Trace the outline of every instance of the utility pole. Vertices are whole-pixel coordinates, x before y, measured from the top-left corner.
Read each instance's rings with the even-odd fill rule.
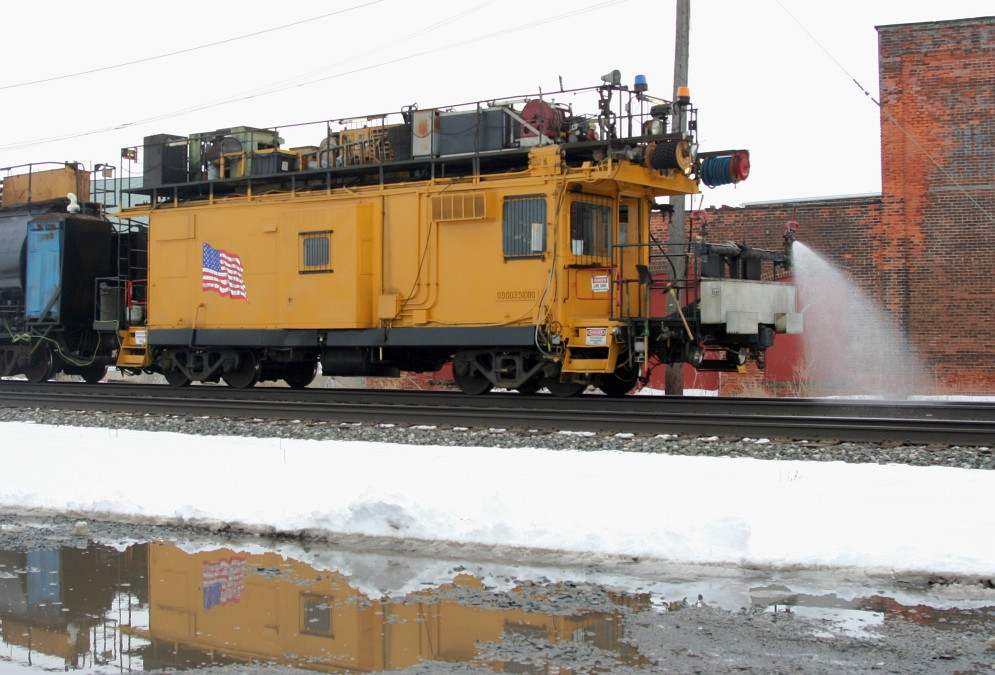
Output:
[[[676,105],[678,88],[688,84],[690,0],[676,0],[676,28],[673,91],[672,99],[675,103],[673,111],[673,130],[678,133],[687,129],[687,108]],[[683,282],[686,275],[684,252],[682,244],[685,240],[685,195],[669,197],[673,210],[669,224],[667,253],[676,271],[674,283]],[[682,396],[684,392],[684,362],[680,362],[666,366],[665,387],[665,395]],[[673,296],[668,296],[668,314],[677,311],[678,303],[684,304],[684,293],[678,289],[678,301],[674,302]]]

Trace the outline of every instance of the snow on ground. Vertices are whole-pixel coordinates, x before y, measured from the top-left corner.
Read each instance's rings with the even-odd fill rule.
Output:
[[[597,553],[677,561],[801,567],[837,566],[970,575],[995,576],[995,511],[989,507],[995,490],[995,472],[949,468],[674,456],[650,454],[376,444],[361,442],[187,436],[170,433],[0,423],[0,506],[16,510],[43,510],[167,522],[199,520],[220,521],[250,530],[313,531]]]

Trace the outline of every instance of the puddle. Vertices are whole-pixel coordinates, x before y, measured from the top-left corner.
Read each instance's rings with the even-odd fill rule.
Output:
[[[0,673],[62,669],[100,673],[170,669],[187,670],[238,663],[277,664],[294,669],[329,672],[374,672],[406,668],[426,661],[473,665],[487,671],[528,672],[536,654],[566,654],[589,667],[540,672],[608,672],[623,665],[638,669],[656,662],[658,643],[642,644],[630,630],[632,616],[645,626],[670,616],[689,617],[695,606],[758,613],[780,620],[781,615],[803,616],[816,624],[815,636],[859,635],[893,621],[995,633],[995,614],[991,607],[939,609],[906,597],[869,593],[845,596],[749,575],[724,578],[680,572],[647,577],[596,573],[590,570],[494,564],[463,564],[402,556],[274,544],[232,548],[158,542],[113,547],[89,541],[86,546],[0,551]]]

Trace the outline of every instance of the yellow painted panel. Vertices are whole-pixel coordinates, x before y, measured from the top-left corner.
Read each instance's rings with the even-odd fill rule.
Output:
[[[188,259],[190,250],[189,244],[184,241],[169,241],[160,244],[154,252],[154,257],[150,259],[150,267],[158,277],[176,277],[187,278],[189,268],[196,270],[199,264],[195,268]]]
[[[410,192],[402,194],[391,195],[386,201],[383,228],[382,288],[384,293],[396,293],[406,297],[415,287],[416,276],[419,268],[418,263],[426,244],[430,229],[427,220],[422,217],[421,194]]]
[[[178,240],[159,243],[149,248],[148,320],[149,326],[190,327],[193,319],[191,311],[192,290],[199,287],[199,276],[196,272],[200,266],[200,260],[192,261],[191,256],[195,253],[189,241]],[[198,286],[194,287],[191,281],[191,275]]]
[[[432,322],[450,325],[501,325],[534,322],[551,263],[549,259],[535,258],[505,259],[502,248],[502,228],[500,220],[478,223],[438,224],[439,244],[438,292],[436,301],[431,308],[430,318]]]
[[[374,302],[373,263],[372,257],[374,249],[373,233],[376,213],[373,203],[360,204],[357,210],[357,225],[355,254],[356,258],[355,320],[357,326],[365,327],[372,326]]]
[[[160,241],[190,239],[196,236],[196,215],[180,211],[178,212],[163,212],[161,216],[156,218],[154,227],[150,227],[151,236]]]
[[[187,220],[182,211],[162,217],[153,212],[150,228],[150,291],[153,309],[149,326],[159,328],[194,327],[201,329],[371,328],[375,306],[373,257],[378,212],[377,204],[340,200],[317,205],[308,202],[250,203],[223,204],[198,210],[195,239],[176,240]],[[204,288],[198,270],[203,266],[204,244],[239,260],[245,287],[245,298],[235,297]],[[301,273],[301,234],[316,231],[329,232],[329,272]],[[188,272],[181,275],[172,270],[176,260],[185,260]]]

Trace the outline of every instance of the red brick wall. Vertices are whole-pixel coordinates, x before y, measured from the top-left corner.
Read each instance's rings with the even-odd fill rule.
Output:
[[[905,364],[923,376],[914,387],[949,393],[988,394],[995,392],[995,245],[995,28],[995,17],[879,27],[882,175],[881,198],[828,199],[709,211],[710,240],[732,239],[763,247],[774,247],[786,221],[793,218],[801,224],[797,238],[833,263],[866,295],[908,342],[887,337],[894,358],[910,351]],[[859,344],[868,322],[850,307],[841,321],[848,323],[849,345]],[[847,148],[844,135],[839,145],[825,152],[851,152],[859,162],[860,148]],[[850,364],[849,379],[874,364]],[[827,328],[806,316],[806,333]],[[828,357],[839,362],[854,358],[841,352]],[[736,386],[723,385],[723,393],[732,393]]]
[[[937,378],[951,390],[968,393],[995,393],[995,340],[992,323],[995,312],[995,262],[992,254],[995,235],[995,17],[934,23],[878,27],[882,114],[882,185],[887,216],[880,226],[885,244],[877,254],[892,280],[905,271],[909,297],[903,309],[910,337],[918,352],[929,355],[937,366]],[[902,301],[884,288],[882,298],[891,305]]]

